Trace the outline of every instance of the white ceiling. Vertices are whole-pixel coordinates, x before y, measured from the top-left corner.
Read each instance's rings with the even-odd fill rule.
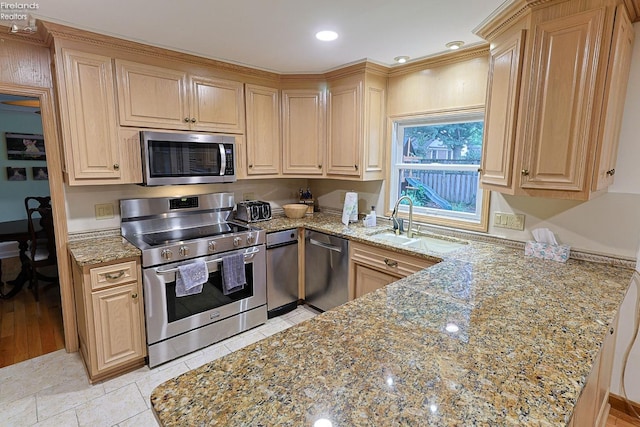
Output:
[[[414,60],[443,52],[448,41],[461,40],[467,45],[482,42],[471,30],[501,6],[504,0],[186,0],[122,0],[104,1],[70,0],[53,0],[38,3],[39,9],[32,11],[33,17],[144,43],[279,73],[310,73],[323,72],[365,59],[385,65],[393,65],[395,56],[407,55]],[[339,38],[333,42],[319,42],[313,35],[324,28],[339,32]]]

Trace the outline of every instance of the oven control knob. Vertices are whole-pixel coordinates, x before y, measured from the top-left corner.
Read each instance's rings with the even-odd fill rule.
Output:
[[[237,247],[240,245],[241,241],[242,240],[238,237],[235,237],[233,240],[233,244],[236,248]]]
[[[208,244],[208,248],[209,252],[214,252],[216,249],[216,243],[213,241],[209,241]]]
[[[173,255],[173,253],[172,251],[168,249],[164,249],[161,253],[162,258],[166,259],[164,260],[168,260],[172,259]]]
[[[247,244],[251,245],[252,244],[255,242],[255,237],[251,234],[250,233],[247,237],[246,242],[247,240]]]
[[[185,257],[187,257],[189,254],[189,249],[187,246],[183,246],[179,248],[179,252],[180,256]]]

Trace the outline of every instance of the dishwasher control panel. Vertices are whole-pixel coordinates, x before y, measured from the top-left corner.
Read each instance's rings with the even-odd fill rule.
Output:
[[[266,234],[266,243],[267,247],[269,247],[289,243],[297,242],[298,237],[298,233],[297,229],[292,229],[288,230],[285,230]]]

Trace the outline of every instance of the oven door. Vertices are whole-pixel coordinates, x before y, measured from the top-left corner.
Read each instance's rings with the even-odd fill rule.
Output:
[[[245,249],[218,254],[202,258],[207,262],[209,276],[201,293],[195,295],[176,297],[176,277],[177,267],[182,264],[188,264],[194,260],[175,263],[143,269],[144,297],[147,332],[147,341],[149,345],[184,333],[266,304],[266,269],[265,246],[260,245]],[[246,286],[241,290],[225,296],[222,291],[222,257],[243,252],[245,261]]]

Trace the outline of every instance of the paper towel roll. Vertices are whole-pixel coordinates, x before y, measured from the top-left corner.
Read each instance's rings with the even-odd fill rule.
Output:
[[[347,225],[351,222],[357,222],[358,202],[358,194],[355,192],[346,192],[345,197],[343,210],[342,217],[342,223]]]

